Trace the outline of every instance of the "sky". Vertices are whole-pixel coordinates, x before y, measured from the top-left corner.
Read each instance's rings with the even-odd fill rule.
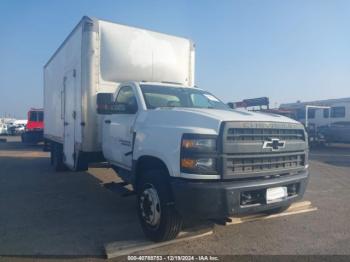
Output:
[[[226,102],[265,96],[269,97],[273,107],[285,102],[306,101],[331,98],[350,97],[350,1],[346,0],[232,0],[228,1],[182,0],[164,1],[158,0],[136,1],[98,0],[94,1],[70,0],[0,0],[0,117],[7,115],[25,119],[29,107],[43,107],[43,66],[84,14],[115,22],[190,38],[196,43],[196,85],[211,92]]]

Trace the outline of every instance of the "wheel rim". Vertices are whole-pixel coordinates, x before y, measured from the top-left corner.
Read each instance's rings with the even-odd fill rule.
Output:
[[[144,189],[140,197],[140,208],[142,217],[145,222],[149,225],[153,227],[159,226],[161,213],[160,203],[157,191],[153,186],[154,185],[148,185],[148,187]]]

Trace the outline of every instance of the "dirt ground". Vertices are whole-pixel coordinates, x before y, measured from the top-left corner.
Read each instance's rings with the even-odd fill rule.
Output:
[[[23,146],[16,137],[9,137],[6,142],[0,142],[0,256],[0,260],[5,259],[16,261],[24,259],[30,261],[39,258],[48,258],[52,261],[62,258],[68,259],[73,258],[80,261],[105,259],[104,244],[111,242],[144,238],[136,216],[135,197],[123,197],[105,188],[102,184],[118,180],[112,169],[102,165],[93,166],[86,172],[67,172],[55,173],[49,163],[49,154],[42,151],[40,146]],[[148,255],[165,254],[211,254],[215,255],[234,254],[297,254],[312,255],[327,254],[350,255],[350,148],[329,147],[310,151],[310,167],[311,177],[304,200],[309,200],[319,210],[308,213],[229,226],[215,226],[213,235],[193,241],[180,243],[139,253]]]

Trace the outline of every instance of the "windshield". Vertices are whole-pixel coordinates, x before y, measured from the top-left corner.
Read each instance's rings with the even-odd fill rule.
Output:
[[[31,111],[29,117],[29,121],[38,122],[39,120],[39,122],[43,121],[43,112],[41,111]]]
[[[202,108],[206,108],[228,110],[229,107],[210,93],[202,90],[191,88],[184,88],[164,86],[146,85],[141,85],[141,89],[148,109],[152,109],[166,107],[179,107]]]

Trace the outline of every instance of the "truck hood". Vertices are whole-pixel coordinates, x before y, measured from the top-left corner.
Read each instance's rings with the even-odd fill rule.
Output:
[[[245,110],[222,110],[195,108],[161,108],[157,109],[143,111],[138,117],[136,123],[136,130],[149,130],[149,132],[170,134],[176,132],[181,136],[180,134],[185,133],[218,134],[222,122],[236,121],[237,122],[269,122],[293,124],[300,125],[301,129],[303,127],[300,123],[292,119],[279,115],[267,113],[258,113]]]
[[[299,122],[290,118],[283,116],[271,113],[259,112],[252,112],[244,109],[228,110],[205,109],[201,108],[174,108],[168,110],[193,113],[212,118],[222,121],[247,121],[272,122],[293,123],[298,124]]]

